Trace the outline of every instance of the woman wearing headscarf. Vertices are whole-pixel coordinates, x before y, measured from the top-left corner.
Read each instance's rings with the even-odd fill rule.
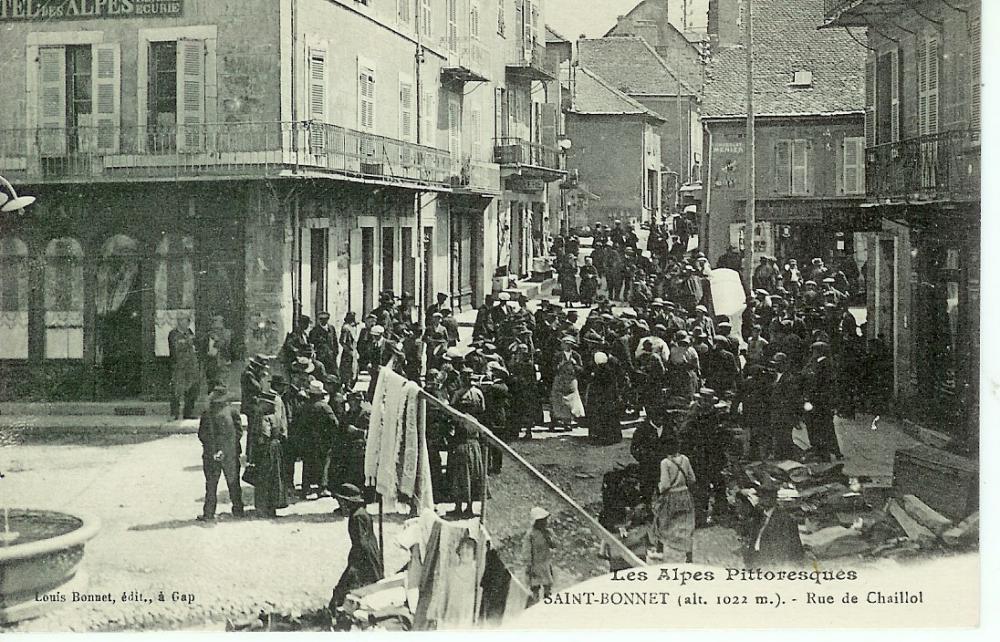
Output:
[[[451,499],[456,505],[451,515],[473,516],[472,502],[482,498],[482,486],[485,472],[479,430],[472,423],[464,421],[453,421],[454,434],[448,454],[448,474]],[[466,367],[461,371],[458,390],[452,396],[450,404],[453,408],[478,420],[482,418],[485,411],[485,402],[482,391],[472,383],[473,369]]]
[[[621,417],[625,392],[628,388],[628,376],[616,358],[598,350],[594,355],[589,374],[590,383],[587,399],[586,414],[590,439],[599,445],[611,445],[621,441]]]
[[[581,356],[575,351],[576,341],[572,336],[564,336],[561,341],[560,352],[555,356],[554,365],[554,376],[550,398],[551,402],[551,414],[553,423],[556,429],[561,428],[568,430],[570,425],[577,419],[584,416],[584,409],[579,391],[578,378],[584,371],[584,367]]]

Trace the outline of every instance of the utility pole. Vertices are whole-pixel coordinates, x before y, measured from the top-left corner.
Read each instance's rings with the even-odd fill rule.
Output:
[[[745,38],[747,77],[746,101],[747,115],[745,145],[745,159],[747,171],[746,182],[746,202],[744,243],[745,247],[744,256],[745,285],[748,289],[752,289],[752,275],[754,267],[754,241],[756,188],[755,181],[756,177],[755,158],[755,119],[753,98],[754,89],[753,33],[752,0],[743,0],[745,4]]]

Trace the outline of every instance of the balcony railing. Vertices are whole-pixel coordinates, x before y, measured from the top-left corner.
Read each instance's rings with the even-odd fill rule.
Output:
[[[479,39],[465,38],[452,43],[444,42],[449,51],[447,61],[442,68],[442,75],[446,78],[466,82],[481,82],[489,79],[489,52]]]
[[[868,196],[880,200],[890,199],[911,200],[952,200],[959,201],[978,200],[980,193],[980,170],[981,152],[979,130],[960,130],[939,133],[876,146],[866,150],[866,176]]]
[[[483,194],[499,194],[501,189],[501,176],[499,164],[474,160],[467,154],[460,163],[453,163],[452,169],[451,184],[454,189]]]
[[[396,182],[446,186],[449,181],[451,159],[446,151],[320,122],[271,122],[267,123],[223,123],[150,128],[144,127],[97,127],[10,129],[0,130],[0,174],[24,182],[114,181],[130,179],[202,178],[212,176],[240,178],[284,175],[294,168],[322,173],[338,174]]]
[[[506,67],[509,74],[522,76],[531,80],[550,81],[558,79],[559,75],[558,66],[555,60],[550,60],[546,53],[546,49],[538,43],[533,44],[523,43],[518,49],[514,60],[507,62]]]
[[[559,171],[559,160],[557,151],[546,146],[516,138],[497,138],[495,142],[494,157],[496,162],[503,167],[531,167]]]

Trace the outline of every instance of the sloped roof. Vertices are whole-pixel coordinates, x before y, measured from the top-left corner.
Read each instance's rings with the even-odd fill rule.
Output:
[[[576,88],[572,111],[573,113],[593,115],[635,115],[665,121],[661,116],[613,87],[606,81],[590,69],[580,65],[577,69],[575,86]]]
[[[636,36],[612,36],[598,39],[582,39],[578,41],[579,59],[582,64],[606,79],[614,79],[615,89],[632,96],[676,96],[678,89],[678,76],[644,38]],[[685,81],[680,81],[682,95],[698,95]]]
[[[823,23],[824,13],[823,0],[754,0],[754,108],[757,115],[816,115],[864,111],[864,70],[866,51],[842,29],[816,29]],[[707,67],[702,110],[703,118],[734,116],[746,116],[746,54],[743,45],[716,50]],[[812,71],[811,88],[796,88],[789,86],[795,71]]]
[[[707,39],[707,34],[687,33],[683,32],[668,20],[664,20],[665,26],[674,33],[679,36],[691,46],[697,49],[696,43]],[[623,19],[632,18],[634,14],[643,9],[646,4],[655,0],[642,0],[624,15],[620,17],[612,27],[605,33],[604,37],[615,37],[620,28]]]
[[[546,42],[563,42],[567,43],[571,42],[547,24],[545,28],[546,32]]]

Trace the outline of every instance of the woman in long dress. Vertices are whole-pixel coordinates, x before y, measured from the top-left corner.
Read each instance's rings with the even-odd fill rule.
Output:
[[[689,488],[697,480],[687,456],[679,453],[679,440],[671,434],[663,443],[662,458],[660,465],[660,477],[654,503],[654,529],[658,552],[662,554],[665,561],[672,562],[693,562],[693,538],[695,527],[695,514],[693,501]]]
[[[255,514],[259,517],[276,518],[276,510],[287,507],[287,489],[283,472],[282,441],[288,435],[283,433],[283,424],[276,415],[278,411],[276,400],[260,397],[258,401],[258,410],[255,430],[247,437],[253,441],[250,457],[253,467],[252,484],[255,488],[254,495]]]
[[[357,379],[359,366],[359,355],[357,347],[359,335],[359,328],[354,312],[347,312],[345,316],[339,339],[341,350],[339,369],[342,386],[347,391],[352,390]]]
[[[578,377],[584,370],[582,359],[579,353],[575,351],[576,341],[572,336],[566,336],[561,341],[561,351],[555,356],[554,375],[550,398],[551,404],[551,416],[555,429],[564,428],[568,430],[570,425],[578,418],[582,418],[585,414],[578,386]]]
[[[586,411],[589,436],[591,440],[600,445],[608,445],[619,443],[622,439],[620,419],[623,409],[623,396],[628,384],[628,376],[616,358],[598,350],[593,357],[593,365],[590,370],[590,384],[587,398]]]
[[[467,422],[457,421],[454,427],[454,436],[449,445],[447,468],[451,498],[455,505],[452,515],[473,516],[472,502],[482,498],[482,485],[485,472],[478,428]],[[451,398],[451,405],[458,411],[480,420],[485,410],[485,403],[483,393],[472,384],[473,369],[466,367],[461,371],[459,388]]]
[[[559,261],[557,268],[561,292],[560,301],[567,305],[569,305],[580,300],[577,282],[577,275],[578,269],[575,256],[568,253],[564,253]]]

